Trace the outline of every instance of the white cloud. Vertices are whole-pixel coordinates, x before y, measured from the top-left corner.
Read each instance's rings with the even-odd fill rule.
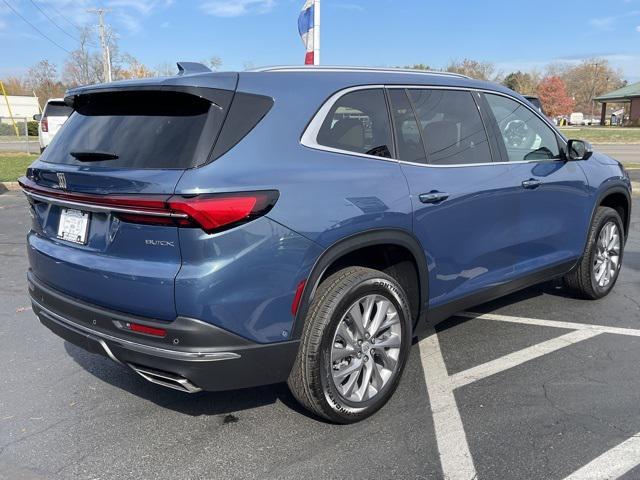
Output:
[[[636,31],[639,32],[640,32],[640,26],[639,24],[636,28]]]
[[[275,0],[209,0],[203,2],[199,7],[207,14],[222,17],[235,17],[253,13],[258,14],[266,13],[274,7],[276,2]]]
[[[608,31],[613,30],[616,26],[620,20],[631,17],[640,16],[640,11],[634,10],[623,14],[613,16],[593,18],[589,20],[589,24],[593,27],[599,30]]]

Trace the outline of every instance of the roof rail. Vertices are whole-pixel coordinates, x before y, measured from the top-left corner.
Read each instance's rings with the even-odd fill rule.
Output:
[[[312,65],[306,66],[301,66],[271,66],[252,69],[247,71],[256,72],[308,72],[312,71],[335,72],[366,72],[389,73],[399,73],[422,74],[438,75],[456,77],[470,79],[471,77],[465,75],[452,72],[401,68],[371,67],[347,66],[316,66]]]
[[[195,62],[188,62],[181,61],[177,62],[178,71],[178,75],[180,76],[183,75],[199,73],[210,73],[212,72],[208,67],[201,63]]]

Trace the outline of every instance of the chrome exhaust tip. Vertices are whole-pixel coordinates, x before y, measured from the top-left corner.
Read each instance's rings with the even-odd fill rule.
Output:
[[[168,372],[160,371],[146,367],[142,367],[134,364],[128,363],[129,367],[132,369],[146,380],[152,383],[187,393],[196,393],[202,391],[202,389],[183,377]]]

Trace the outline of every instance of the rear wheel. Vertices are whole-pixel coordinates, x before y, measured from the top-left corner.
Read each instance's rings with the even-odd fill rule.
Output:
[[[594,216],[590,231],[587,245],[584,255],[577,267],[571,272],[565,276],[565,284],[578,296],[589,299],[597,299],[606,296],[613,288],[617,280],[621,266],[624,246],[624,232],[620,216],[614,209],[607,207],[599,207]]]
[[[303,405],[317,415],[337,423],[351,423],[364,419],[382,407],[395,391],[405,364],[411,343],[411,317],[405,293],[395,280],[382,272],[362,267],[350,267],[339,271],[329,277],[319,286],[308,312],[299,353],[288,381],[292,393]]]

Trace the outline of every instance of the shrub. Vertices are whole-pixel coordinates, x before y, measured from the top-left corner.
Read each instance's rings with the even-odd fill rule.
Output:
[[[29,121],[27,125],[28,135],[37,137],[38,135],[38,126],[39,122],[35,121]]]

